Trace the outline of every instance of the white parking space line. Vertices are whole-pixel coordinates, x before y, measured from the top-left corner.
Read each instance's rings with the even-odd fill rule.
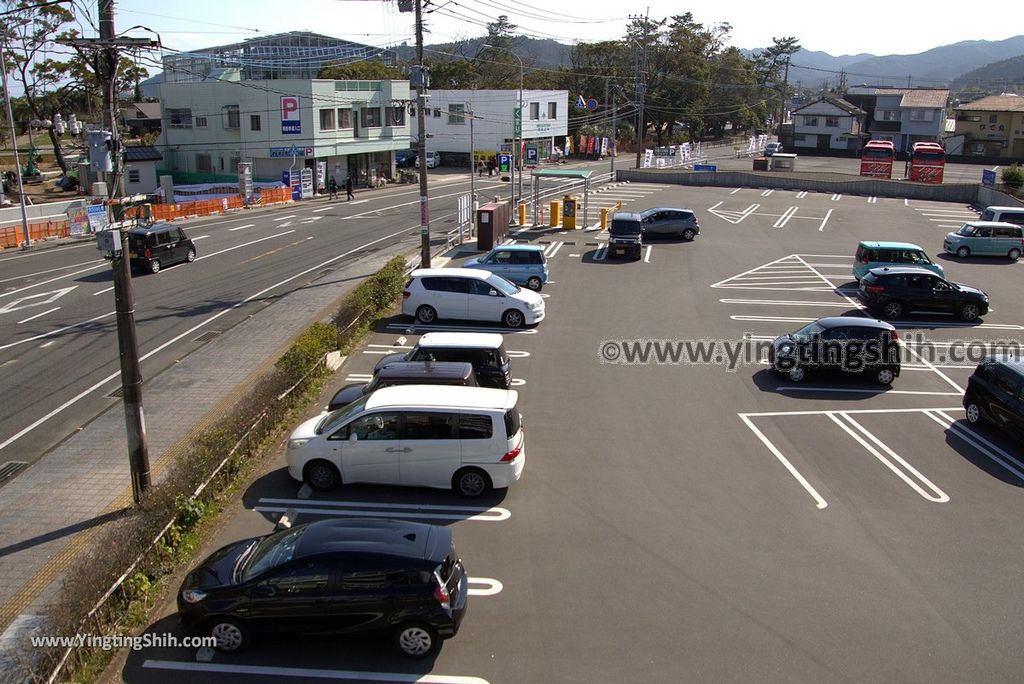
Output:
[[[549,259],[553,257],[561,248],[564,244],[564,241],[555,241],[546,248],[544,252],[545,257]]]
[[[430,332],[496,332],[502,334],[534,335],[538,333],[537,328],[525,329],[511,329],[502,327],[478,326],[466,327],[468,326],[434,324],[426,325],[413,322],[407,324],[395,323],[387,324],[386,329],[391,330],[408,332],[412,334],[418,334]]]
[[[468,595],[477,596],[491,596],[496,595],[501,592],[503,588],[503,584],[498,580],[490,578],[474,577],[468,577]]]
[[[796,198],[800,199],[805,197],[808,195],[808,191],[801,191],[796,194]]]
[[[771,195],[775,191],[772,189],[765,189],[761,194],[762,197],[766,197]]]
[[[819,227],[819,232],[823,231],[832,213],[833,209],[828,209],[828,210]]]
[[[607,244],[603,244],[595,253],[593,259],[596,261],[600,261],[605,260],[607,253]]]
[[[780,386],[775,389],[780,392],[812,392],[881,395],[897,394],[902,395],[947,396],[962,396],[961,393],[955,392],[921,391],[887,389],[879,387],[878,389],[838,387],[821,386],[817,387],[800,385],[801,386]]]
[[[650,259],[652,251],[652,245],[648,245],[646,251],[646,253],[644,259],[644,263],[650,263]]]
[[[854,419],[844,412],[830,412],[826,415],[892,471],[925,499],[937,503],[947,503],[951,499],[947,495],[904,459],[897,454],[884,443]],[[917,478],[917,482],[907,475],[907,471]],[[931,493],[925,491],[920,484],[930,489]],[[884,452],[891,458],[886,458],[880,451]],[[899,463],[903,468],[898,467],[894,461]]]
[[[842,195],[837,193],[832,195],[831,198],[832,201],[838,201],[841,199]]]
[[[967,442],[981,453],[1007,470],[1024,482],[1024,463],[976,431],[968,424],[960,423],[943,411],[938,410],[924,412],[927,416],[949,430],[963,441]],[[1015,465],[1010,465],[1008,461]]]
[[[382,344],[368,344],[365,346],[372,348],[378,348],[399,350],[404,349],[412,349],[413,347],[408,345],[390,344],[392,345]]]
[[[739,192],[745,188],[740,187],[733,190],[733,191],[728,194],[732,195],[735,194]]]
[[[773,225],[774,228],[781,228],[785,226],[785,225],[796,212],[799,208],[796,206],[791,206],[785,211]]]
[[[809,494],[815,499],[817,508],[822,509],[826,508],[828,504],[824,499],[817,491],[792,464],[758,428],[750,418],[745,414],[739,414],[740,418],[747,426],[751,430]]]
[[[292,508],[297,514],[318,515],[380,517],[394,517],[406,519],[467,520],[494,522],[508,520],[512,515],[508,509],[500,507],[480,507],[453,505],[403,504],[398,502],[386,503],[308,499],[297,499],[262,497],[252,510],[259,512],[274,513],[282,513]]]
[[[232,232],[242,230],[248,228],[254,227],[256,225],[249,223],[251,224],[246,224],[232,228],[229,229],[229,232]]]
[[[259,681],[263,678],[271,677],[345,680],[361,682],[390,682],[424,684],[489,684],[487,680],[478,677],[378,672],[356,671],[291,667],[258,666],[180,661],[154,660],[146,659],[141,666],[145,669],[168,670],[184,672],[246,675],[250,680]]]
[[[867,200],[869,204],[870,203],[877,203],[877,198],[874,196],[869,196]]]
[[[739,299],[720,299],[720,303],[733,304],[770,305],[789,306],[803,306],[830,307],[848,309],[850,308],[848,304],[840,302],[812,301],[813,300],[801,301],[775,300]]]
[[[18,325],[29,322],[33,320],[54,312],[60,310],[61,307],[55,307],[51,309],[34,315],[30,317],[17,322]]]

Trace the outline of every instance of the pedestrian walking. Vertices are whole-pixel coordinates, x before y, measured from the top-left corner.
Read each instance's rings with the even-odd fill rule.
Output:
[[[338,185],[336,180],[333,176],[329,182],[329,198],[334,199],[337,197]]]
[[[347,195],[347,200],[350,201],[354,198],[353,190],[353,186],[351,177],[350,176],[345,179],[345,188]]]

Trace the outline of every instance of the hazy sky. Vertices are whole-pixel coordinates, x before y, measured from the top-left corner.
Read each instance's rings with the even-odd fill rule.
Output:
[[[688,4],[667,0],[652,0],[645,4],[587,0],[515,0],[433,0],[425,16],[429,31],[427,44],[484,35],[486,23],[504,14],[523,34],[570,43],[619,38],[623,35],[630,11],[660,19],[689,10],[697,21],[709,26],[726,22],[732,26],[730,44],[744,49],[770,46],[773,37],[795,36],[804,48],[837,55],[864,53],[879,55],[911,54],[963,40],[1002,40],[1024,32],[1024,2],[1000,2],[986,22],[962,21],[940,9],[945,4],[899,1],[875,8],[879,18],[870,17],[870,6],[845,3],[797,3],[701,0]],[[307,30],[372,45],[414,42],[413,13],[399,13],[395,0],[180,0],[158,3],[148,0],[121,0],[116,4],[118,32],[140,23],[160,33],[165,47],[186,50],[235,42],[259,35],[295,30]],[[130,35],[145,35],[136,29]]]

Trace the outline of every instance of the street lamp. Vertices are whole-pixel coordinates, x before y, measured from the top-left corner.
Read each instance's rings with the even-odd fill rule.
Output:
[[[515,154],[517,160],[516,165],[518,189],[515,191],[514,195],[514,203],[518,208],[518,203],[522,201],[522,171],[523,167],[522,163],[523,143],[522,125],[523,113],[523,85],[524,67],[523,62],[519,56],[509,48],[484,43],[482,47],[498,50],[504,50],[510,53],[519,61],[520,67],[520,82],[518,100],[519,122],[518,149]],[[518,201],[515,200],[518,196]]]

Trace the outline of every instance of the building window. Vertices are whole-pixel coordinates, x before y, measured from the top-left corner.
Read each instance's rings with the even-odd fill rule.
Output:
[[[250,115],[250,127],[251,131],[261,131],[261,120],[259,115]]]
[[[381,109],[378,107],[372,107],[370,108],[361,108],[360,119],[364,127],[381,127]]]
[[[335,130],[335,109],[319,109],[320,125],[320,131],[331,131]]]
[[[134,168],[129,168],[127,173],[128,177],[128,182],[131,183],[136,184],[141,182],[141,175],[139,170]]]
[[[815,116],[811,116],[803,115],[803,121],[804,125],[810,127],[818,127],[818,118]]]
[[[434,108],[433,111],[433,117],[436,118],[440,118],[441,116],[441,109],[439,108]]]
[[[540,103],[529,103],[529,120],[539,120],[540,116]]]
[[[219,157],[219,169],[222,173],[225,169],[224,160],[223,156]]]
[[[990,115],[989,116],[989,123],[992,124],[996,123],[998,118],[996,114],[992,114]]]
[[[958,115],[956,118],[957,121],[969,122],[980,123],[981,119],[981,115]]]
[[[179,108],[177,109],[171,108],[166,110],[169,128],[192,128],[193,124],[193,119],[191,109],[185,108]]]
[[[230,105],[223,107],[224,119],[224,127],[228,130],[238,130],[240,127],[240,116],[239,107],[236,105]]]
[[[194,124],[195,128],[208,128],[207,120],[207,116],[196,116],[194,120]]]
[[[229,169],[230,169],[236,172],[241,161],[240,157],[231,157],[229,161]]]
[[[351,109],[339,109],[337,111],[337,115],[338,129],[352,129],[352,113]]]
[[[448,121],[448,125],[461,125],[465,124],[465,104],[449,104]]]
[[[389,107],[389,125],[394,126],[404,126],[406,113],[405,107],[400,106]]]
[[[409,110],[410,116],[412,117],[416,117],[417,115],[416,109],[416,105],[410,105]]]
[[[213,173],[212,159],[210,154],[196,154],[196,168],[198,173]]]
[[[839,127],[839,118],[837,117],[827,116],[825,119],[825,127]]]
[[[900,121],[900,112],[897,110],[880,110],[876,112],[875,119],[879,121],[888,121],[886,122]]]
[[[910,120],[917,122],[929,122],[934,120],[934,110],[926,109],[912,109],[910,113]]]
[[[557,102],[549,102],[548,105],[548,119],[557,119]]]

